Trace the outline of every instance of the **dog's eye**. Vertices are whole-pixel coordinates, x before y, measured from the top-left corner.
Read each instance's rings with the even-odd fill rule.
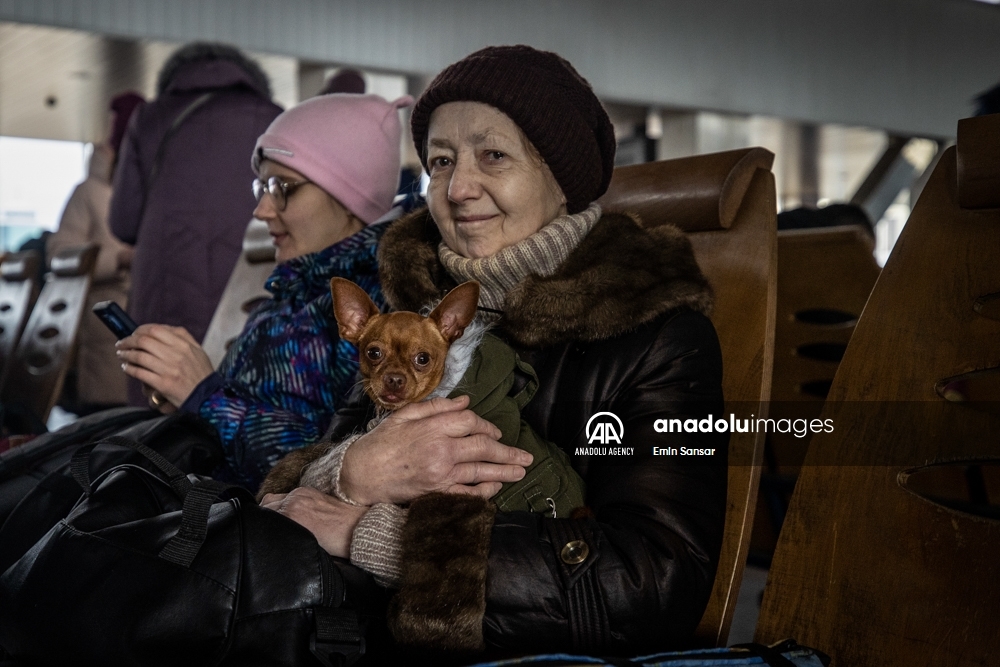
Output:
[[[427,365],[430,361],[430,355],[425,352],[421,352],[416,355],[414,359],[414,363],[418,366],[422,367]]]
[[[382,350],[379,348],[374,346],[367,349],[366,353],[367,357],[371,360],[376,361],[382,358]]]

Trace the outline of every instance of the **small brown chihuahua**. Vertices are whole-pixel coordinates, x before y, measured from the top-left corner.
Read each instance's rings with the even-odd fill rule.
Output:
[[[427,317],[405,311],[381,314],[366,292],[352,282],[341,278],[332,278],[331,285],[335,313],[340,337],[358,347],[360,369],[366,392],[382,411],[392,411],[427,397],[441,381],[449,348],[464,332],[475,316],[480,290],[478,283],[468,282],[454,288]]]
[[[481,287],[475,282],[466,282],[450,291],[427,317],[406,311],[382,314],[364,290],[348,279],[331,278],[331,293],[340,337],[357,346],[364,390],[382,413],[394,411],[408,404],[422,400],[432,393],[442,381],[449,349],[454,341],[460,338],[475,316]],[[320,443],[291,452],[275,466],[264,481],[258,494],[258,501],[267,493],[287,493],[298,485],[304,468],[329,450],[331,443]]]

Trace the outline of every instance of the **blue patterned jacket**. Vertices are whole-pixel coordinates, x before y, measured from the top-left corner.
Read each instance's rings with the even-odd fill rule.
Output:
[[[239,483],[255,492],[274,464],[289,451],[316,442],[323,434],[355,381],[358,368],[356,347],[338,338],[329,285],[330,277],[339,276],[355,281],[369,294],[380,309],[386,308],[378,280],[376,246],[389,223],[374,224],[323,251],[299,257],[277,266],[264,286],[274,296],[252,312],[240,336],[231,346],[216,372],[201,382],[181,407],[182,411],[198,413],[218,430],[225,454],[225,464],[212,475],[218,479]]]

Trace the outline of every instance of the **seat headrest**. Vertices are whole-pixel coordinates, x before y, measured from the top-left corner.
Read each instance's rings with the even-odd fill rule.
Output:
[[[49,264],[52,274],[59,277],[71,277],[89,275],[95,266],[99,248],[95,243],[82,246],[76,246],[58,251],[51,259]]]
[[[764,148],[744,149],[616,168],[608,191],[598,201],[606,211],[636,214],[647,227],[670,223],[688,232],[726,229],[731,226],[757,169],[770,170],[775,156]]]
[[[3,280],[12,282],[21,281],[38,276],[38,266],[40,262],[40,254],[34,250],[29,250],[16,253],[8,254],[0,265],[0,274]]]
[[[1000,113],[972,118],[963,119],[958,122],[957,143],[957,156],[958,204],[965,209],[991,209],[1000,208]]]

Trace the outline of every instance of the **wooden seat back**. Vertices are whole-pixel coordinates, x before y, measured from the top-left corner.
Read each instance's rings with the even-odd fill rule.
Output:
[[[50,270],[16,348],[2,390],[3,403],[23,406],[44,423],[60,395],[67,370],[71,361],[78,329],[85,310],[99,247],[94,244],[63,249],[51,258]]]
[[[872,253],[874,244],[873,238],[858,225],[836,227],[780,230],[778,234],[778,288],[774,362],[770,417],[812,419],[818,417],[848,343],[880,272]],[[775,459],[785,472],[793,472],[804,459],[809,437],[796,437],[793,433],[771,433],[768,437]]]
[[[38,292],[37,279],[40,257],[38,251],[25,251],[6,255],[0,265],[0,386],[8,364],[19,340]]]
[[[700,267],[714,287],[716,302],[712,318],[720,339],[724,368],[723,386],[727,411],[742,414],[748,407],[758,415],[765,415],[771,390],[776,294],[776,194],[771,167],[774,155],[763,149],[754,148],[626,167],[616,169],[609,191],[599,202],[608,210],[636,213],[647,227],[670,222],[688,232]],[[707,609],[695,634],[700,644],[722,646],[726,644],[748,550],[764,445],[762,433],[737,433],[730,436],[728,496],[724,541],[716,578]]]
[[[881,269],[872,255],[874,241],[860,226],[848,225],[836,227],[782,230],[778,232],[778,291],[775,342],[775,363],[772,381],[772,401],[808,401],[820,405],[829,391],[835,372]]]
[[[915,479],[956,464],[967,468],[1000,463],[1000,308],[1000,115],[960,121],[957,146],[946,150],[924,189],[874,288],[836,375],[821,417],[830,420],[834,430],[814,435],[777,544],[757,628],[757,641],[770,642],[789,636],[827,652],[838,665],[912,664],[952,666],[994,664],[1000,645],[995,609],[1000,609],[1000,578],[996,577],[1000,538],[998,488],[993,488],[985,504],[947,505],[923,494]]]
[[[264,288],[264,283],[275,268],[275,250],[266,223],[254,217],[247,226],[243,242],[243,251],[235,266],[210,323],[203,341],[203,347],[215,368],[219,365],[233,341],[239,336],[252,310],[263,300],[269,299],[270,295]]]

